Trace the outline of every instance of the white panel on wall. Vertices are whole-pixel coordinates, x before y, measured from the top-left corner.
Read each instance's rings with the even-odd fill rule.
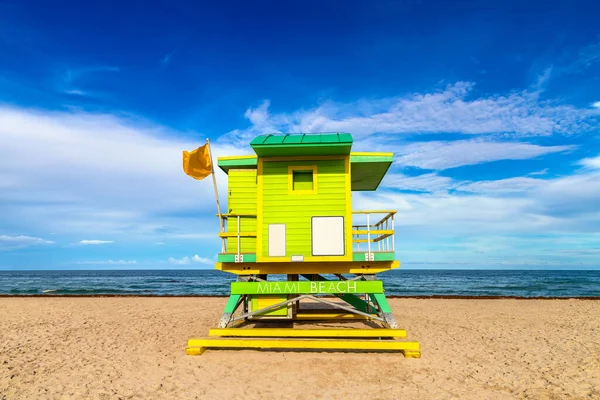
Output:
[[[312,217],[312,256],[341,256],[345,254],[344,243],[344,217]]]
[[[268,227],[268,255],[271,257],[281,257],[286,256],[286,224],[269,224]]]

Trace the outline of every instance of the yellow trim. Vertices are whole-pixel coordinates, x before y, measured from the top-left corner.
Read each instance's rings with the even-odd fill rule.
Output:
[[[351,151],[350,156],[380,156],[387,157],[392,156],[393,158],[394,153],[392,152],[352,152]]]
[[[301,166],[288,166],[288,194],[295,195],[318,194],[318,170],[317,165],[303,165]],[[293,190],[293,171],[313,171],[313,190]]]
[[[378,237],[373,239],[372,237],[371,242],[372,243],[376,243],[391,236],[391,234],[386,235],[380,236]],[[370,241],[367,239],[353,239],[353,243],[367,243]],[[372,252],[374,252],[373,249]]]
[[[219,237],[226,238],[236,237],[238,236],[238,232],[219,232],[218,235]],[[239,235],[241,237],[256,237],[256,232],[240,232]]]
[[[407,352],[406,356],[420,357],[420,347],[418,342],[409,342],[389,340],[385,341],[381,340],[346,340],[340,339],[336,340],[324,339],[219,339],[188,339],[188,345],[187,354],[196,354],[195,348],[201,350],[207,348],[242,348],[287,349],[321,349],[344,350],[391,350]]]
[[[346,262],[352,260],[352,253],[350,253],[350,258],[346,255],[342,256],[313,256],[309,255],[304,257],[304,262]],[[287,263],[291,262],[291,256],[272,257],[266,256],[259,257],[257,253],[256,261],[261,263],[265,262],[274,263]],[[295,262],[295,264],[299,264],[299,262]]]
[[[258,216],[255,214],[244,214],[230,213],[222,214],[221,215],[222,218],[237,217],[239,216],[241,218],[255,218]],[[217,216],[218,216],[218,214],[214,214]]]
[[[223,160],[224,161],[232,160],[247,159],[257,158],[257,156],[255,155],[245,155],[241,156],[226,156],[218,157],[217,160],[219,161]]]
[[[397,210],[356,210],[351,213],[355,214],[396,214],[397,212]]]
[[[262,160],[266,162],[287,161],[308,161],[331,160],[338,160],[343,159],[348,156],[339,155],[341,156],[291,156],[269,157],[260,157],[258,161]]]
[[[371,231],[365,230],[352,230],[352,234],[355,235],[366,235],[370,233],[371,236],[386,235],[390,235],[394,234],[394,230],[369,230]]]
[[[351,161],[350,156],[345,156],[345,179],[346,201],[345,232],[346,253],[345,260],[351,261],[353,257],[353,253],[352,230],[352,202],[351,179],[351,169],[350,165]]]
[[[258,157],[257,174],[257,221],[256,223],[257,229],[256,246],[257,244],[256,253],[256,262],[263,262],[263,248],[262,244],[263,226],[263,157]]]
[[[252,168],[229,168],[228,170],[229,174],[231,172],[249,172],[256,171],[256,169]]]
[[[257,263],[228,263],[216,262],[215,269],[239,275],[266,274],[332,274],[336,273],[347,274],[375,274],[399,268],[401,262],[395,261],[350,262],[345,260],[335,261],[331,260],[332,256],[324,262],[290,262],[288,257],[281,257],[285,260],[273,260],[263,257],[263,261],[259,260],[257,255]]]
[[[371,337],[387,337],[402,338],[406,337],[406,330],[402,329],[375,328],[369,329],[305,329],[283,328],[255,328],[251,329],[241,328],[214,328],[209,330],[209,336],[250,337],[309,337],[362,337],[366,338]]]

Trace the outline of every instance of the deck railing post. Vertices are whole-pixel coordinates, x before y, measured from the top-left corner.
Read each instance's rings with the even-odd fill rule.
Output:
[[[370,262],[371,258],[371,242],[370,223],[370,214],[368,213],[366,214],[367,224],[367,237],[368,255],[368,259]]]
[[[389,237],[390,236],[386,237],[384,244],[384,251],[389,251]],[[385,229],[387,232],[389,225],[388,227],[389,218],[386,218],[385,223]]]
[[[395,251],[395,222],[394,215],[392,215],[392,223],[391,221],[392,227],[392,231],[394,232],[391,237],[392,239],[392,251]]]
[[[222,237],[221,239],[222,249],[222,253],[226,253],[227,251],[227,239],[226,237]],[[224,232],[228,232],[228,220],[227,218],[223,218],[224,226]]]
[[[240,217],[238,214],[237,219],[237,262],[240,262],[240,252],[241,248],[240,239],[241,238],[240,233]]]
[[[382,240],[378,240],[377,243],[378,251],[380,251],[383,249],[381,248],[383,244],[382,242],[381,244]],[[381,221],[377,223],[376,228],[377,231],[381,230],[381,229],[383,226]],[[376,238],[378,239],[381,237],[379,236]],[[379,231],[378,234],[380,234]]]

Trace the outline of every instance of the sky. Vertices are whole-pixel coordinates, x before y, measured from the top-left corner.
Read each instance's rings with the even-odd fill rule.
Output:
[[[251,154],[248,142],[258,134],[284,132],[349,132],[355,139],[353,151],[394,151],[394,163],[377,191],[353,193],[354,209],[397,209],[396,252],[404,268],[507,268],[600,269],[600,5],[594,1],[495,2],[363,1],[208,2],[156,1],[0,1],[0,269],[147,269],[212,268],[220,247],[212,180],[194,181],[181,170],[181,151],[194,149],[210,138],[215,156]],[[226,175],[219,171],[217,177],[222,202],[226,202]]]

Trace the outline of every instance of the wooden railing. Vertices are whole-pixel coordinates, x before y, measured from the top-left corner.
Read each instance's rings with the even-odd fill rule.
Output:
[[[365,223],[355,223],[353,219],[352,230],[353,244],[357,245],[352,249],[356,252],[362,251],[368,253],[368,259],[373,260],[372,252],[391,252],[395,251],[394,237],[395,231],[395,218],[396,210],[361,210],[355,211],[351,214],[364,216]],[[227,251],[228,239],[234,238],[237,243],[237,248],[235,254],[235,258],[236,262],[241,262],[241,238],[256,238],[256,231],[246,232],[241,232],[241,222],[243,218],[251,218],[256,219],[256,214],[240,214],[230,213],[221,215],[224,222],[224,231],[218,234],[222,241],[222,253],[227,253],[232,254]],[[384,216],[375,223],[371,223],[373,215],[382,215]],[[228,228],[230,223],[236,223],[237,230],[230,232]],[[366,249],[361,249],[361,243],[366,243]]]
[[[355,251],[361,252],[361,243],[366,243],[366,251],[369,255],[369,259],[372,259],[371,254],[375,251],[391,252],[395,251],[394,237],[395,231],[395,218],[396,210],[361,210],[359,211],[352,211],[353,215],[364,215],[367,223],[353,223],[352,230],[353,241],[356,245]],[[385,215],[375,223],[371,223],[371,219],[374,214]]]

